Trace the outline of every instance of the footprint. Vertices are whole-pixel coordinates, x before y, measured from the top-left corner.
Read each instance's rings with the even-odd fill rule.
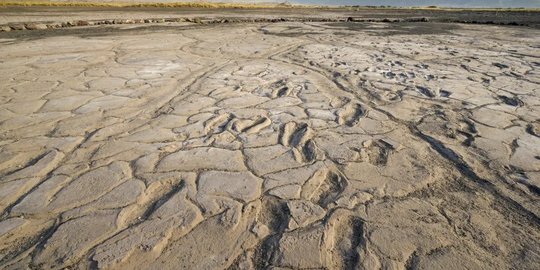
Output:
[[[289,87],[287,86],[283,86],[283,87],[276,89],[273,90],[271,96],[273,98],[275,98],[287,96],[289,95],[291,91]]]
[[[309,139],[303,144],[295,148],[292,148],[293,154],[296,161],[300,163],[311,163],[314,161],[319,160],[323,160],[325,156],[324,152],[320,149],[312,139]]]
[[[462,135],[466,138],[462,143],[464,146],[471,146],[475,139],[478,135],[478,131],[476,128],[475,123],[470,120],[466,119],[464,120],[459,122],[459,128],[455,131]]]
[[[311,162],[318,159],[321,159],[322,151],[320,150],[312,139],[309,139],[304,145],[302,149],[302,151],[304,158],[307,162]]]
[[[351,215],[350,213],[340,209],[333,213],[328,222],[327,238],[332,240],[329,242],[330,246],[329,248],[333,264],[336,266],[336,269],[355,269],[359,268],[361,253],[365,253],[366,238],[364,224],[361,218]]]
[[[311,129],[307,123],[302,123],[298,125],[297,124],[296,130],[292,134],[290,138],[289,143],[292,147],[297,147],[300,145],[304,144],[307,140],[311,138],[312,133]]]
[[[283,145],[284,146],[289,146],[290,144],[291,137],[296,127],[296,123],[294,122],[289,122],[284,125],[283,125],[281,129],[281,133],[279,137],[279,143]]]
[[[532,123],[528,124],[526,129],[527,133],[528,133],[534,136],[539,137],[540,137],[540,122],[538,119],[537,121]]]
[[[291,147],[296,161],[304,163],[310,163],[316,160],[320,160],[324,158],[324,153],[316,144],[314,140],[312,140],[313,135],[313,131],[310,126],[306,123],[302,123],[298,124],[294,122],[291,122],[284,124],[281,130],[281,134],[279,138],[279,143],[287,147]]]
[[[364,143],[364,148],[360,149],[360,154],[364,161],[368,162],[376,166],[385,165],[387,164],[389,155],[400,147],[399,145],[394,145],[382,139],[375,141],[369,140]]]
[[[432,90],[426,87],[420,86],[416,86],[416,88],[418,91],[419,92],[423,95],[431,98],[435,97],[435,95]]]
[[[268,117],[264,116],[258,116],[260,117],[256,120],[246,119],[237,119],[234,121],[232,121],[228,128],[232,131],[238,133],[242,133],[251,134],[256,133],[267,127],[271,125],[271,121]]]
[[[439,92],[439,96],[444,97],[450,97],[450,96],[452,93],[448,91],[444,90],[440,90]]]
[[[512,168],[512,172],[509,173],[509,178],[518,183],[524,186],[532,193],[536,195],[540,196],[540,188],[539,186],[534,184],[534,181],[531,181],[527,175],[527,173],[520,170],[516,168]]]
[[[263,116],[258,119],[251,125],[241,130],[243,132],[247,134],[251,134],[256,133],[265,128],[271,125],[272,122],[271,121],[268,117]]]
[[[204,123],[204,130],[205,134],[214,133],[220,133],[224,131],[227,125],[234,117],[233,115],[229,114],[222,114],[214,117],[208,120]]]
[[[350,127],[352,127],[359,123],[361,117],[365,115],[366,111],[365,110],[360,104],[356,103],[348,103],[343,109],[338,111],[337,114],[337,120],[338,124],[342,125],[346,125]]]
[[[382,73],[384,78],[385,77],[387,79],[393,79],[397,76],[396,75],[394,72],[390,71],[383,71]]]
[[[395,103],[393,102],[398,102],[402,101],[403,97],[403,95],[402,91],[398,91],[394,92],[390,91],[383,91],[379,92],[376,92],[375,95],[381,100],[386,102],[390,102]]]
[[[304,143],[311,138],[312,134],[312,130],[307,123],[302,123],[298,124],[294,122],[289,122],[282,126],[281,134],[279,140],[280,144],[287,146],[296,147]]]
[[[302,187],[301,196],[304,199],[309,200],[316,204],[320,205],[321,207],[325,208],[331,203],[335,201],[344,191],[348,184],[345,178],[340,174],[329,170],[325,168],[318,171],[314,173],[312,177],[306,181]]]
[[[498,67],[500,69],[505,69],[509,68],[509,66],[505,64],[499,63],[493,63],[493,66]]]
[[[523,103],[519,98],[515,97],[509,97],[502,95],[498,95],[497,97],[507,105],[515,107],[519,107],[523,106]]]
[[[266,95],[272,98],[277,98],[286,96],[290,95],[291,91],[291,87],[288,84],[286,80],[280,80],[273,83],[269,86],[270,93]]]

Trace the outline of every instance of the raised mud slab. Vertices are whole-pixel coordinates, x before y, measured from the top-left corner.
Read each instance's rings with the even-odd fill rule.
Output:
[[[285,269],[540,269],[540,30],[535,28],[426,22],[307,22],[282,21],[250,23],[204,24],[184,22],[89,26],[0,33],[0,268],[9,269]],[[150,12],[146,18],[162,17]],[[106,18],[86,17],[88,21]]]

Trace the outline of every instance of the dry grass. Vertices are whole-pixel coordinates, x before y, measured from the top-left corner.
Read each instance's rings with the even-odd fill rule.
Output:
[[[279,7],[282,8],[299,7],[295,5],[267,4],[254,4],[232,3],[222,3],[200,2],[176,2],[170,3],[148,2],[75,2],[45,1],[28,1],[24,0],[18,1],[2,1],[0,3],[0,7],[13,6],[36,6],[59,7],[151,7],[174,8],[233,8],[244,9],[267,8],[275,8]]]
[[[150,2],[119,2],[108,2],[86,1],[77,2],[75,1],[45,1],[23,0],[10,1],[0,0],[0,7],[13,6],[38,6],[61,7],[150,7],[173,8],[227,8],[248,9],[271,8],[311,8],[334,9],[345,9],[354,11],[369,10],[424,10],[447,11],[459,11],[463,12],[472,11],[501,12],[510,12],[514,11],[529,12],[540,12],[540,8],[451,8],[434,6],[420,7],[362,6],[339,6],[335,7],[308,5],[274,4],[223,3],[213,2],[174,2],[170,3]]]
[[[386,6],[388,7],[382,6],[347,6],[345,7],[335,7],[338,8],[345,8],[349,10],[354,10],[358,11],[365,10],[422,10],[445,11],[464,12],[473,11],[496,12],[540,12],[540,8],[463,8],[441,7],[436,6],[416,7],[398,7]]]

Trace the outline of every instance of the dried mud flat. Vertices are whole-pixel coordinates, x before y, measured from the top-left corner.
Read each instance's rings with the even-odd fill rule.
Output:
[[[534,28],[426,23],[354,23],[282,22],[274,23],[199,25],[186,23],[155,26],[125,26],[33,31],[0,34],[0,210],[0,268],[8,269],[346,269],[540,269],[540,31]]]

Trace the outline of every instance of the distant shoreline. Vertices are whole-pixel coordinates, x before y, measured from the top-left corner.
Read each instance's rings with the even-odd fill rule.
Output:
[[[135,8],[139,7],[144,8],[197,8],[220,9],[228,8],[235,9],[246,9],[281,8],[292,9],[296,8],[317,9],[342,9],[354,11],[357,10],[422,10],[445,11],[472,11],[495,12],[540,12],[540,8],[472,8],[450,7],[429,6],[421,7],[378,6],[333,6],[311,5],[291,4],[255,3],[251,4],[247,3],[230,3],[208,2],[116,2],[110,2],[88,1],[84,2],[50,1],[21,1],[0,1],[0,7],[29,7],[36,6],[59,7],[89,7],[122,8],[126,7]]]

